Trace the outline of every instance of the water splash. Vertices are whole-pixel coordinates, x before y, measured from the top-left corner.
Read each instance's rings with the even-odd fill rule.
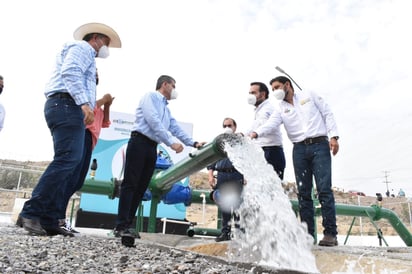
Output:
[[[246,183],[242,196],[243,201],[238,211],[240,215],[240,229],[234,229],[234,238],[229,247],[229,258],[232,260],[259,264],[279,269],[288,269],[300,271],[307,273],[319,273],[314,256],[311,251],[313,239],[307,232],[305,225],[299,222],[292,209],[291,204],[281,185],[281,181],[271,165],[267,164],[262,149],[247,137],[225,138],[225,150],[234,165],[244,176]]]

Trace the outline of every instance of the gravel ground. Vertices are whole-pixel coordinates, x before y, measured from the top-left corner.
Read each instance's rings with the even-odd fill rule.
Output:
[[[301,272],[286,270],[275,270],[249,264],[242,264],[227,261],[226,256],[222,254],[223,245],[216,244],[213,239],[195,238],[178,235],[146,233],[141,233],[142,239],[136,240],[136,248],[128,248],[121,245],[120,239],[106,236],[108,231],[79,229],[82,233],[78,236],[71,238],[59,236],[49,237],[30,236],[24,229],[17,227],[10,223],[0,223],[0,273],[145,273],[183,273],[187,274],[196,273],[280,273],[297,274]],[[412,273],[412,249],[408,247],[379,247],[353,246],[323,247],[315,246],[313,251],[317,259],[318,270],[324,274],[335,273]],[[207,252],[195,251],[200,248],[208,248]],[[206,254],[220,254],[212,256]]]
[[[218,258],[203,255],[143,240],[137,240],[135,249],[122,246],[119,239],[94,235],[86,235],[82,233],[78,236],[72,238],[60,236],[49,237],[31,236],[22,228],[18,228],[11,224],[0,224],[0,273],[188,273],[231,273],[235,274],[248,273],[279,273],[275,271],[271,271],[249,265],[237,265]],[[287,271],[282,273],[297,273]]]

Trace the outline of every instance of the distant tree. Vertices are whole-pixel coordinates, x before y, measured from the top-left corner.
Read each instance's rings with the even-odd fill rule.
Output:
[[[37,183],[43,171],[48,163],[46,162],[29,162],[31,161],[21,162],[13,160],[0,160],[0,188],[9,189],[16,189],[18,184],[20,188],[33,188]]]
[[[29,171],[22,171],[8,170],[2,169],[4,170],[0,170],[0,188],[9,189],[16,189],[18,185],[20,179],[20,188],[32,188],[35,186],[41,175],[40,173],[33,173]]]

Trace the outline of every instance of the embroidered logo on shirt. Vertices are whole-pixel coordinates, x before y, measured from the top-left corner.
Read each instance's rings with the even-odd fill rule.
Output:
[[[289,109],[285,109],[284,113],[288,113],[292,110]]]

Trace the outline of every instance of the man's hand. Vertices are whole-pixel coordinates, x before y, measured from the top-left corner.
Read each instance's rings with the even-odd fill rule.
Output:
[[[92,109],[90,108],[88,104],[84,104],[80,106],[84,115],[84,121],[85,125],[89,125],[93,123],[94,119],[94,113]]]
[[[206,144],[206,142],[196,142],[194,147],[197,148],[199,148]]]
[[[213,176],[211,179],[210,177],[208,181],[210,186],[213,190],[216,186],[216,180]]]
[[[329,143],[330,147],[330,151],[331,150],[333,155],[335,156],[338,153],[339,149],[339,145],[338,141],[334,138],[331,138]]]
[[[209,171],[208,169],[208,180],[209,184],[212,189],[215,189],[216,185],[216,180],[214,176],[214,172],[211,168]]]
[[[171,146],[172,149],[177,153],[179,153],[183,151],[183,145],[179,143],[173,143]]]
[[[255,132],[251,132],[249,135],[250,138],[252,139],[256,139],[258,136],[259,135]]]

